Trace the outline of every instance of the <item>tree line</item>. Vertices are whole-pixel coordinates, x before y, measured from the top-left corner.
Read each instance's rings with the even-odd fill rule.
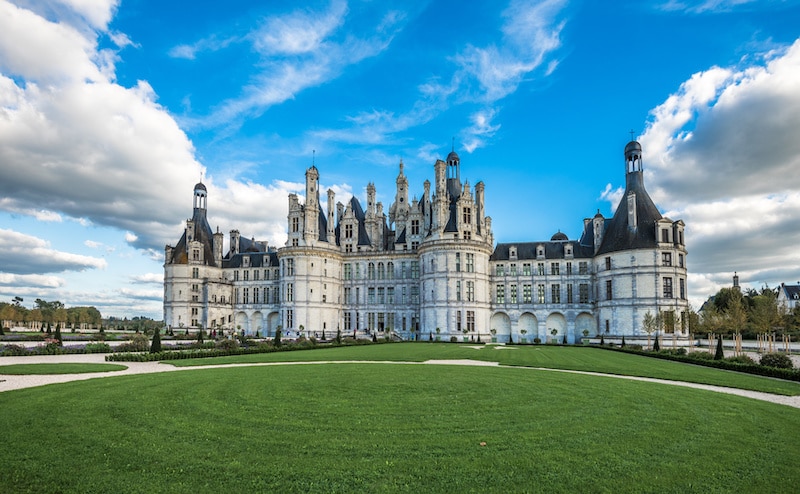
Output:
[[[700,326],[700,331],[721,334],[741,333],[744,339],[755,339],[757,334],[767,333],[786,334],[796,337],[800,335],[800,305],[791,310],[778,302],[778,290],[765,286],[760,291],[752,289],[743,292],[736,288],[724,288],[708,300],[701,309]]]
[[[85,324],[96,326],[102,325],[102,314],[93,306],[66,307],[59,301],[47,301],[37,298],[32,309],[22,305],[23,299],[16,296],[11,303],[5,302],[0,302],[0,323],[8,322],[14,325],[25,326],[29,323],[36,324],[57,324],[75,326]]]

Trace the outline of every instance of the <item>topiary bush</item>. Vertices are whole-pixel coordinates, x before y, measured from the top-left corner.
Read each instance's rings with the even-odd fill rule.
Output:
[[[741,355],[737,356],[734,356],[726,358],[723,360],[730,362],[751,365],[756,365],[756,362],[750,357],[746,355]]]
[[[146,335],[140,333],[136,333],[131,339],[131,340],[118,346],[116,349],[117,352],[141,352],[148,351],[150,346],[150,342]]]
[[[97,343],[86,343],[84,350],[86,353],[111,353],[111,347],[106,343],[99,342]]]
[[[788,355],[781,353],[768,353],[763,355],[762,355],[759,363],[763,366],[770,367],[786,369],[793,369],[793,363],[791,359]]]
[[[229,339],[224,339],[219,341],[215,343],[215,348],[223,350],[233,350],[239,348],[239,342],[234,338]]]

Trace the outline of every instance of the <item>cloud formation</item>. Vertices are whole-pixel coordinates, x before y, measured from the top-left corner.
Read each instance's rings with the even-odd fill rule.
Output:
[[[104,269],[108,266],[104,259],[58,251],[50,248],[48,242],[42,239],[11,230],[0,229],[0,259],[4,259],[2,273],[21,274],[38,274],[55,273],[69,271],[80,271],[88,269]],[[28,278],[33,281],[40,280],[43,278]]]
[[[655,201],[666,209],[666,214],[674,219],[681,218],[686,222],[692,273],[707,278],[705,297],[728,285],[734,270],[755,288],[800,279],[800,256],[793,247],[800,243],[800,146],[796,131],[800,126],[800,44],[799,40],[783,50],[766,53],[761,61],[728,68],[715,67],[695,74],[664,102],[651,112],[651,119],[642,138],[648,188]],[[796,260],[787,265],[786,259]]]

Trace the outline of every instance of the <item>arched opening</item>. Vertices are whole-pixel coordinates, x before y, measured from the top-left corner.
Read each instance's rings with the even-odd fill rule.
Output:
[[[565,317],[559,313],[553,313],[548,316],[546,321],[547,335],[548,341],[555,343],[562,343],[566,334],[567,326]]]
[[[531,342],[538,337],[538,321],[535,315],[526,312],[521,315],[518,324],[518,328],[519,338],[521,342]]]
[[[492,315],[490,322],[490,331],[492,331],[492,340],[499,342],[508,342],[511,335],[511,322],[509,316],[505,313],[499,312]]]

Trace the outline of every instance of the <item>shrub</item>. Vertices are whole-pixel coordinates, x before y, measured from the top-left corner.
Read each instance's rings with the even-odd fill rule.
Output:
[[[276,347],[280,347],[281,345],[281,328],[277,328],[276,331],[274,341],[274,346]],[[340,340],[340,334],[337,334],[337,339]]]
[[[223,350],[233,350],[239,348],[239,341],[234,338],[229,339],[224,339],[219,341],[215,343],[215,348]]]
[[[84,352],[87,353],[111,353],[111,346],[105,343],[101,342],[99,343],[88,343],[85,345]]]
[[[455,336],[451,336],[450,338],[450,342],[454,342],[453,343],[457,342],[457,337]]]
[[[694,351],[688,353],[687,356],[688,357],[692,359],[701,360],[713,360],[714,356],[710,353],[705,351]]]
[[[780,353],[768,353],[763,355],[762,355],[759,363],[763,366],[770,367],[786,369],[793,369],[793,363],[791,359],[788,355]]]
[[[150,349],[150,353],[158,353],[162,351],[161,341],[160,336],[160,332],[159,328],[155,328],[151,346]]]
[[[134,334],[130,341],[122,344],[117,347],[116,352],[143,352],[149,350],[150,342],[145,334],[138,333]]]
[[[533,341],[533,343],[539,345],[537,344],[541,344],[541,339],[537,337],[535,337]]]
[[[31,354],[24,346],[20,345],[8,344],[3,347],[0,355],[7,356],[25,356]]]
[[[725,358],[724,360],[729,362],[736,363],[751,365],[755,365],[756,363],[752,358],[746,355],[741,355]]]

